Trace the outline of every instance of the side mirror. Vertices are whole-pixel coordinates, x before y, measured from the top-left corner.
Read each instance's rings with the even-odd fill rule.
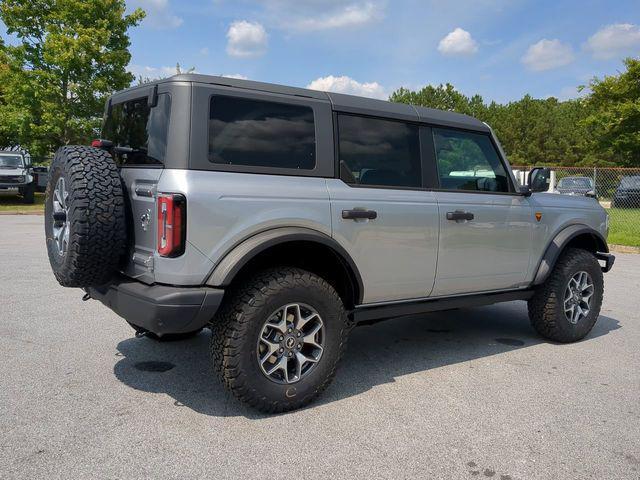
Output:
[[[537,167],[532,169],[529,173],[528,178],[528,187],[531,192],[545,192],[549,190],[550,181],[551,173],[551,169],[543,167]]]
[[[596,194],[594,190],[590,190],[584,194],[586,195],[584,196],[592,198],[597,198]]]

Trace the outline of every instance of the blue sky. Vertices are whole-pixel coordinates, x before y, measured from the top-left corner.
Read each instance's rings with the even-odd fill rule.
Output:
[[[507,101],[517,99],[527,92],[537,97],[557,96],[562,99],[577,96],[576,87],[587,82],[591,77],[614,73],[622,68],[621,58],[629,55],[640,56],[640,0],[581,1],[511,0],[127,0],[128,8],[141,7],[149,13],[143,24],[131,31],[132,51],[131,72],[153,78],[174,73],[176,61],[186,68],[193,67],[200,73],[235,75],[255,80],[346,92],[384,98],[400,85],[415,89],[428,84],[451,83],[465,94],[481,93],[487,100]]]

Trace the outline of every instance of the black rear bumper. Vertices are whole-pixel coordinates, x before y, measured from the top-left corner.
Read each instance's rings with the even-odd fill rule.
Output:
[[[168,334],[185,333],[195,331],[205,326],[212,320],[222,301],[224,290],[206,287],[176,287],[161,285],[147,285],[135,280],[124,277],[119,277],[108,284],[100,287],[93,287],[86,289],[90,297],[99,301],[130,323],[160,336]]]

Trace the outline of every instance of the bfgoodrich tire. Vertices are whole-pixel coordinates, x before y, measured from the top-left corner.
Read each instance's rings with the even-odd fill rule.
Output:
[[[334,289],[323,279],[309,272],[294,268],[279,268],[265,271],[244,282],[241,288],[230,291],[223,307],[212,323],[211,356],[214,369],[228,389],[241,401],[263,412],[272,413],[288,411],[302,407],[318,396],[330,383],[345,349],[350,326],[342,301]]]
[[[54,275],[60,284],[67,287],[87,287],[105,284],[117,269],[125,248],[126,232],[124,197],[120,177],[114,161],[108,152],[93,147],[79,146],[64,146],[57,151],[50,170],[45,203],[45,230],[48,255]]]
[[[582,339],[589,333],[595,324],[599,315],[603,296],[603,275],[600,265],[593,254],[581,249],[569,248],[561,255],[549,277],[544,284],[540,286],[528,303],[528,308],[531,324],[538,333],[547,339],[564,343],[574,342]]]

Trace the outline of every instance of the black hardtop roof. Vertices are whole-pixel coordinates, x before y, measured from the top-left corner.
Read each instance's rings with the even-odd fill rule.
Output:
[[[20,152],[21,151],[9,150],[4,150],[0,149],[0,154],[4,155],[9,154],[21,156],[24,156],[24,153]]]
[[[180,74],[147,83],[115,93],[114,97],[139,89],[144,90],[157,84],[177,82],[187,82],[218,85],[255,90],[271,93],[296,96],[330,101],[334,110],[343,112],[364,114],[374,116],[378,116],[443,125],[472,130],[489,131],[489,127],[478,119],[470,116],[458,113],[363,97],[308,89],[228,77],[188,73],[190,74]]]

